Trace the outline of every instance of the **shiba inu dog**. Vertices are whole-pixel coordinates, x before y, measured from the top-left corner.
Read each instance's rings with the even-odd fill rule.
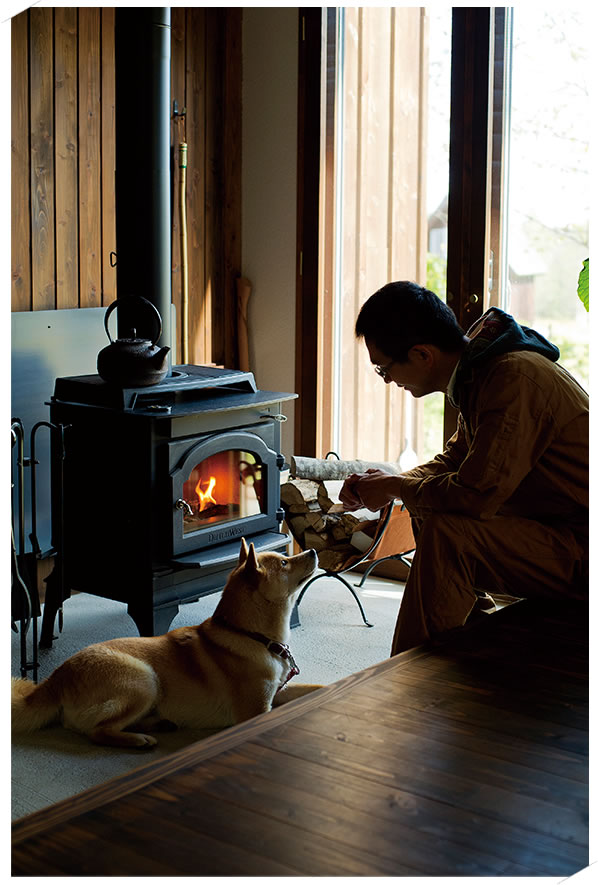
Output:
[[[12,733],[30,732],[57,721],[97,743],[125,747],[149,747],[158,742],[146,732],[164,721],[180,727],[215,728],[231,726],[320,687],[316,685],[299,684],[286,687],[288,679],[299,672],[288,647],[292,606],[300,585],[316,570],[317,556],[313,549],[290,557],[271,552],[256,554],[253,543],[248,547],[243,538],[238,564],[230,575],[213,615],[197,626],[177,628],[161,636],[113,639],[89,646],[73,655],[37,686],[27,679],[12,680]]]

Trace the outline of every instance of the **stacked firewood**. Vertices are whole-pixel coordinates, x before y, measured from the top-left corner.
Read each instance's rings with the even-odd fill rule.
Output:
[[[281,486],[281,500],[288,529],[302,549],[314,549],[318,552],[319,563],[322,568],[336,571],[350,567],[359,561],[372,544],[379,521],[379,513],[364,509],[353,512],[345,512],[339,501],[339,494],[345,477],[354,472],[362,472],[371,467],[379,467],[388,471],[399,472],[395,464],[382,464],[367,462],[347,462],[294,457],[291,461],[292,478]]]
[[[338,495],[343,481],[317,481],[299,478],[290,480],[281,486],[281,500],[285,513],[285,520],[292,535],[302,549],[315,549],[318,554],[320,567],[330,570],[337,570],[359,560],[362,552],[371,545],[378,520],[378,514],[367,510],[361,510],[353,513],[343,512],[338,503]]]

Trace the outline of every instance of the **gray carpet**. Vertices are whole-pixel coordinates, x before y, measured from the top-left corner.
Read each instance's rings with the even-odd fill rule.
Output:
[[[357,606],[349,591],[334,578],[322,578],[309,588],[300,605],[301,626],[292,630],[290,647],[302,673],[296,680],[328,684],[387,658],[404,584],[370,576],[364,588],[358,591],[372,628],[364,626]],[[156,759],[212,733],[184,730],[158,735],[159,746],[148,750],[121,749],[95,746],[84,737],[57,727],[49,727],[30,736],[14,738],[12,744],[12,818],[19,818]],[[76,651],[94,642],[116,637],[137,635],[135,625],[126,612],[126,604],[78,593],[64,603],[64,629],[50,650],[40,650],[40,680]],[[199,623],[212,614],[219,596],[212,595],[182,607],[171,628]],[[12,675],[19,675],[20,637],[12,632]],[[358,583],[361,575],[349,576],[352,583]]]

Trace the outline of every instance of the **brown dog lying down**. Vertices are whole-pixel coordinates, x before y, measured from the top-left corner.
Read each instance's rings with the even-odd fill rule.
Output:
[[[114,639],[89,646],[69,658],[38,686],[25,679],[12,680],[12,733],[30,732],[58,720],[67,728],[87,734],[93,742],[116,746],[148,747],[158,742],[145,732],[165,720],[179,727],[218,728],[238,723],[321,686],[301,684],[285,687],[289,678],[299,672],[287,646],[290,618],[296,592],[317,567],[317,554],[312,550],[290,557],[271,552],[256,554],[253,544],[248,548],[243,538],[237,567],[232,571],[213,616],[197,626],[177,628],[161,636]]]

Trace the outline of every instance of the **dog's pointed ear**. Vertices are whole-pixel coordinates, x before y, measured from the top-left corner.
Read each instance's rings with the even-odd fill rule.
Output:
[[[250,573],[257,574],[259,570],[259,566],[256,551],[253,543],[251,543],[249,549],[245,564],[246,571]]]
[[[247,559],[249,552],[245,538],[243,537],[241,540],[241,545],[240,549],[238,565],[241,566],[244,564]]]

